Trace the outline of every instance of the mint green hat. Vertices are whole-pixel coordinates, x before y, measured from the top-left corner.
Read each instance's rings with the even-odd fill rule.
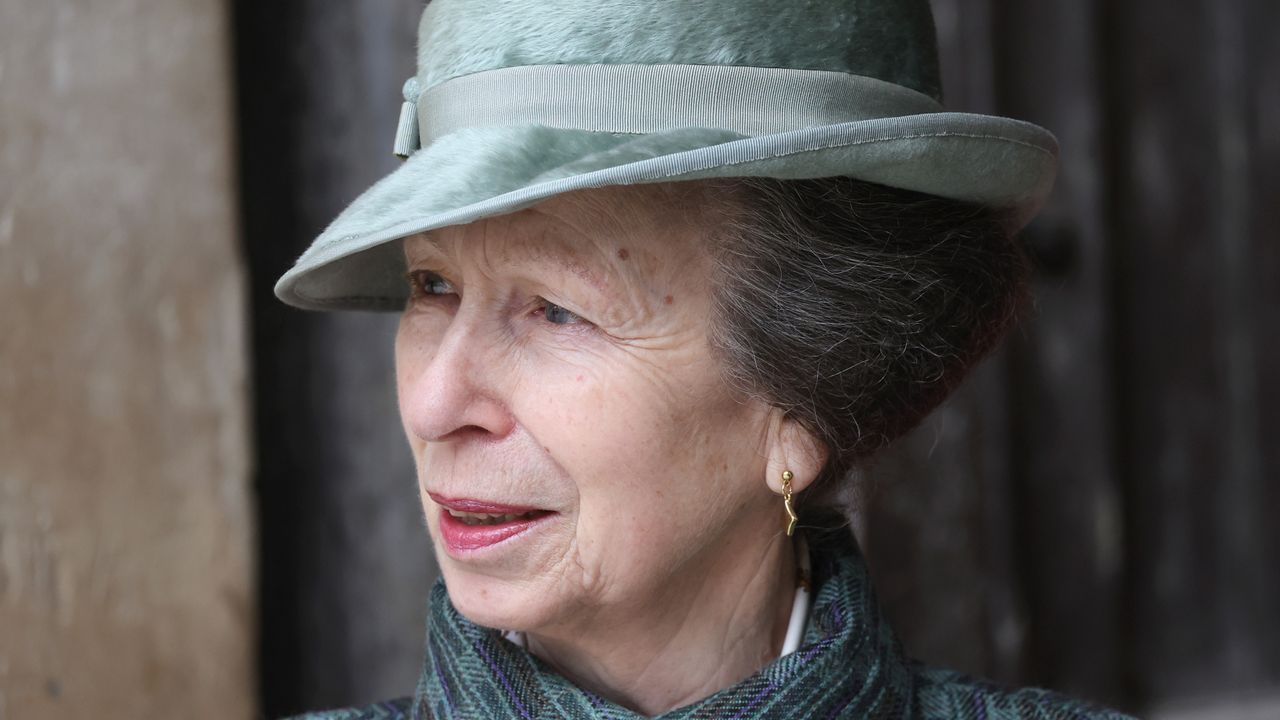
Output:
[[[511,212],[568,191],[605,186],[739,176],[798,178],[841,176],[1007,209],[1019,228],[1037,212],[1051,188],[1057,165],[1057,142],[1049,132],[1033,124],[1000,117],[943,111],[936,40],[927,0],[436,0],[427,5],[419,27],[418,74],[406,83],[404,108],[393,148],[406,162],[353,201],[275,285],[278,298],[300,308],[400,310],[408,294],[399,240],[419,232]]]

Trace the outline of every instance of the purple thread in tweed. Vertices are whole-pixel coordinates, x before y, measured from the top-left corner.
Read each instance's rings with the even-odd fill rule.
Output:
[[[985,703],[982,698],[977,692],[970,693],[970,697],[976,716],[976,720],[987,720],[987,713]]]
[[[805,664],[813,658],[817,654],[823,650],[829,643],[825,642],[816,643],[805,652],[801,657],[801,661],[799,665]]]
[[[451,688],[445,675],[439,663],[438,659],[433,659],[434,669],[443,691],[445,700],[451,714],[456,713],[456,706],[453,699]]]
[[[745,714],[751,710],[762,701],[764,697],[773,691],[776,687],[776,683],[770,681],[768,685],[755,695],[750,702],[736,713],[730,720],[739,720],[745,716]]]
[[[514,689],[511,685],[508,678],[499,665],[495,663],[491,655],[483,645],[483,640],[477,640],[473,645],[480,654],[487,664],[495,673],[511,699],[514,702],[522,717],[528,720],[532,720],[532,717]]]

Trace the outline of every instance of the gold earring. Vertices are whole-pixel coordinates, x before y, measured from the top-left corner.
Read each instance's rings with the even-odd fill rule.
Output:
[[[784,506],[788,519],[786,533],[789,537],[793,535],[798,519],[796,514],[792,505],[792,495],[791,482],[794,477],[793,473],[786,469],[782,474],[782,479]]]

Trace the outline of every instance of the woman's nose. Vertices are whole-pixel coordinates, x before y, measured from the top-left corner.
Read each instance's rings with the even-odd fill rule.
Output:
[[[400,407],[407,430],[419,439],[429,442],[456,440],[469,435],[492,438],[505,437],[516,424],[502,391],[504,384],[501,377],[506,365],[501,358],[501,350],[485,333],[483,327],[459,312],[452,319],[440,341],[427,357],[411,355],[420,351],[412,338],[399,338],[406,345],[397,349]]]

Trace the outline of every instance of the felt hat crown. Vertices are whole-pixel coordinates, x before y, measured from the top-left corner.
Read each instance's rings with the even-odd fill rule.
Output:
[[[602,186],[744,176],[799,178],[842,176],[1008,209],[1019,227],[1036,214],[1052,185],[1057,166],[1057,143],[1049,132],[1032,124],[1001,117],[943,111],[936,44],[929,0],[436,0],[425,8],[419,27],[418,73],[405,84],[405,105],[393,148],[406,162],[353,201],[275,285],[278,298],[309,309],[401,309],[407,294],[399,239],[416,233],[514,211],[568,191]]]

